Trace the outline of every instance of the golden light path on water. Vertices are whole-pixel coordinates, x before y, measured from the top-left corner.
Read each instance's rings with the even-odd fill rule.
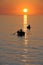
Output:
[[[27,27],[26,29],[27,25],[27,15],[24,15],[24,22],[23,20],[24,24],[23,22],[24,26],[24,30],[26,33]],[[25,35],[25,37],[26,37],[26,36]]]
[[[25,32],[24,44],[23,42],[24,46],[24,50],[23,48],[24,52],[24,57],[26,58],[21,61],[25,62],[25,65],[30,65],[26,62],[29,62],[28,57],[28,49],[29,51],[28,47],[29,49],[28,44],[29,44],[31,39],[29,38],[31,38],[30,31],[27,30],[28,22],[28,15],[24,15],[23,18],[23,29]]]
[[[27,15],[24,15],[23,18],[23,27],[24,25],[23,29],[25,32],[25,43],[27,46],[27,39],[26,41],[27,35]]]
[[[27,49],[28,45],[28,41],[27,36],[28,38],[27,33],[27,15],[24,15],[23,18],[23,30],[25,31],[25,35],[24,44],[24,49],[23,49],[25,53],[24,52],[25,59],[21,61],[24,61],[26,65],[27,65],[26,61],[27,63],[27,55],[26,55],[28,52],[28,47]]]

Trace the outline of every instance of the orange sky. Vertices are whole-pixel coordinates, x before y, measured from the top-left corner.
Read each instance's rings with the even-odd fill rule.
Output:
[[[0,0],[0,14],[23,14],[23,10],[24,8],[28,8],[28,14],[43,14],[43,0]]]

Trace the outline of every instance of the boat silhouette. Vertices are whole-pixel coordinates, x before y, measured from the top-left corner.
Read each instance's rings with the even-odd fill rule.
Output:
[[[21,37],[24,36],[25,36],[25,32],[21,29],[17,31],[17,36]]]

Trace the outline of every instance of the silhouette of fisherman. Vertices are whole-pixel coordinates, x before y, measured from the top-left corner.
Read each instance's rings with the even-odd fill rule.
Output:
[[[17,35],[23,37],[21,36],[25,36],[25,32],[21,29],[17,31]]]
[[[31,28],[29,24],[27,27],[27,29],[29,29],[30,31]]]

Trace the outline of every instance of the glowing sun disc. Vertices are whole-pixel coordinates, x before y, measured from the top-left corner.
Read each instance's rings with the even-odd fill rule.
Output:
[[[28,9],[23,9],[23,12],[26,12],[24,13],[28,12]]]

